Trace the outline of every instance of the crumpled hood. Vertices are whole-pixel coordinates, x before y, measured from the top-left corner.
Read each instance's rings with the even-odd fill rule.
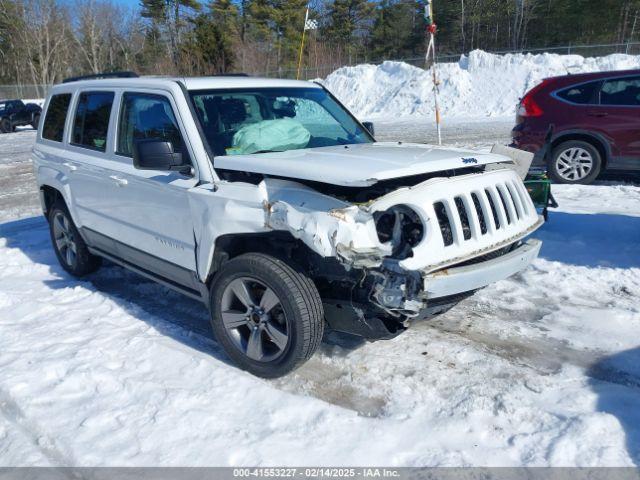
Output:
[[[510,158],[501,155],[427,145],[393,142],[376,142],[378,143],[323,147],[258,154],[222,156],[215,157],[213,165],[217,168],[314,181],[345,186],[370,186],[382,180],[500,162],[513,162]]]

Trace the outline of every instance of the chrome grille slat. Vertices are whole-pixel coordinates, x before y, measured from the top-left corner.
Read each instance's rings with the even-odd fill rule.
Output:
[[[505,184],[500,184],[496,187],[502,194],[503,201],[506,205],[506,209],[508,214],[510,224],[516,223],[518,221],[518,217],[514,203],[514,202]]]
[[[486,194],[485,190],[480,190],[475,192],[479,200],[483,213],[487,227],[488,234],[493,234],[496,230],[496,225],[494,219],[493,213]]]
[[[470,193],[466,193],[462,196],[463,202],[467,212],[467,216],[469,220],[469,224],[471,231],[471,238],[474,239],[479,237],[482,235],[480,223],[476,209],[475,204]]]
[[[525,215],[529,215],[536,211],[534,207],[528,192],[526,188],[522,182],[514,182],[517,190],[519,192],[522,203],[525,210]]]
[[[507,188],[510,193],[515,205],[518,216],[518,221],[525,217],[525,211],[519,194],[513,182],[509,182],[505,184]]]
[[[453,199],[444,199],[443,202],[447,211],[448,216],[451,224],[453,236],[453,241],[455,245],[460,245],[464,240],[464,236],[462,224],[460,217],[458,213],[457,208]]]
[[[488,188],[495,210],[496,210],[499,222],[499,229],[503,229],[507,227],[508,223],[506,213],[499,194],[497,189],[494,184]]]

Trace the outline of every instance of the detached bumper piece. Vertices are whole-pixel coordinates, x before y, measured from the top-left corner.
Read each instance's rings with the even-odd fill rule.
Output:
[[[432,299],[454,295],[466,291],[479,289],[497,281],[507,278],[523,270],[538,256],[542,242],[535,239],[530,239],[514,250],[500,257],[471,265],[450,268],[431,273],[424,276],[424,289],[428,303]]]

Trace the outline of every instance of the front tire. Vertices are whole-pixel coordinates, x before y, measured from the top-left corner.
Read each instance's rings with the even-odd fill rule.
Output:
[[[36,114],[33,119],[33,121],[31,124],[32,128],[36,130],[38,129],[38,127],[40,119],[40,114]]]
[[[590,184],[595,180],[601,171],[602,163],[602,159],[600,153],[597,148],[590,143],[584,141],[574,140],[561,143],[553,150],[551,159],[548,170],[551,178],[555,183],[576,184]]]
[[[0,121],[0,133],[9,133],[13,130],[11,122],[7,119],[6,118],[1,120]]]
[[[73,276],[81,277],[97,270],[101,264],[101,258],[90,253],[85,242],[80,235],[71,217],[65,204],[59,201],[50,208],[49,217],[50,234],[53,247],[59,262],[64,269]]]
[[[283,376],[297,368],[309,359],[317,349],[322,339],[324,326],[324,314],[321,299],[313,282],[305,275],[283,261],[265,254],[249,253],[235,258],[224,264],[212,282],[210,298],[211,323],[215,336],[229,357],[241,368],[257,376],[265,378],[275,378]]]

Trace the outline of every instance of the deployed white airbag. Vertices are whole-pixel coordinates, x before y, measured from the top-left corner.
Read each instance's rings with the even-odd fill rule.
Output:
[[[247,154],[263,151],[284,151],[294,149],[298,149],[306,147],[310,139],[310,133],[302,124],[289,118],[283,119],[267,120],[246,126],[240,129],[233,137],[232,143],[233,147],[227,150],[227,154],[234,154],[238,155]]]

